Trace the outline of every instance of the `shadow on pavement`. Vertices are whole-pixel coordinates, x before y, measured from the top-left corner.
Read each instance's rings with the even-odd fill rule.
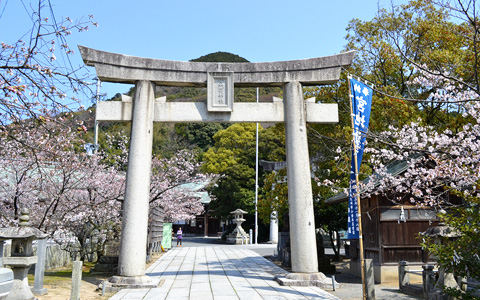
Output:
[[[218,237],[208,237],[198,236],[188,235],[182,238],[182,245],[185,247],[195,247],[206,246],[221,245],[225,245],[225,243],[221,241]],[[174,239],[172,241],[172,246],[176,245],[177,241],[178,240]]]

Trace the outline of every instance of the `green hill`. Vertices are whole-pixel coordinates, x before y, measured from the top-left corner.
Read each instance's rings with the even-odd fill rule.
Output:
[[[232,53],[219,51],[220,52],[211,53],[200,57],[195,59],[190,60],[190,61],[197,62],[228,62],[235,63],[250,62],[244,58]]]

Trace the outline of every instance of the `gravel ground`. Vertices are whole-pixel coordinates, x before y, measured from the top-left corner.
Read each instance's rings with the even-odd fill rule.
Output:
[[[349,274],[349,261],[345,260],[344,262],[336,263],[337,269],[337,273],[335,276],[336,282],[340,283],[340,288],[338,288],[334,291],[330,289],[323,289],[326,291],[344,300],[362,300],[362,283],[359,277]],[[389,282],[375,285],[375,296],[376,300],[389,300],[393,299],[397,300],[418,299],[423,299],[414,296],[408,295],[400,291],[398,287],[398,282]]]
[[[328,289],[323,289],[326,291],[336,296],[341,299],[346,300],[362,300],[362,286],[361,279],[353,275],[340,273],[340,275],[337,271],[336,277],[336,281],[342,286],[335,291]],[[418,299],[422,299],[417,297],[405,294],[398,289],[398,286],[393,283],[387,283],[385,284],[379,284],[375,286],[375,298],[378,300],[389,300],[393,299],[397,300]]]

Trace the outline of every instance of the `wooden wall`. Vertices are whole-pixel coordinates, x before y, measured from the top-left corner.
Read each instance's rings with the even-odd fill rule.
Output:
[[[155,208],[150,209],[149,223],[148,242],[149,245],[155,243],[155,242],[159,242],[161,243],[163,236],[163,230],[164,216],[163,209],[159,207],[155,207]]]
[[[420,245],[421,241],[418,237],[418,233],[426,231],[429,227],[437,225],[436,215],[434,211],[430,209],[424,209],[405,203],[401,205],[397,205],[381,196],[374,195],[370,198],[362,199],[361,203],[362,207],[362,222],[364,243],[365,257],[373,259],[375,263],[383,265],[386,264],[396,264],[402,260],[406,260],[410,262],[421,262],[426,263],[428,259],[427,253],[423,251]],[[398,222],[403,206],[406,222]],[[355,241],[351,241],[351,250],[357,248],[359,244]],[[358,248],[357,253],[351,252],[353,259],[358,258]]]

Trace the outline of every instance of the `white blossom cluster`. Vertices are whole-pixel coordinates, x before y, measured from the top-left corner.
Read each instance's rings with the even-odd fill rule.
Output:
[[[119,236],[122,218],[121,205],[124,195],[126,177],[124,170],[128,155],[127,138],[121,135],[117,137],[110,136],[111,147],[119,150],[110,157],[101,151],[94,155],[89,155],[77,149],[83,149],[83,141],[79,140],[77,133],[67,127],[59,126],[53,122],[46,121],[42,126],[25,122],[15,126],[9,126],[10,134],[0,135],[0,227],[16,226],[21,209],[30,209],[30,221],[32,225],[48,233],[60,244],[83,244],[88,239],[91,244],[93,238],[97,244]],[[162,206],[166,218],[173,221],[190,219],[203,212],[203,206],[192,190],[176,188],[187,182],[200,182],[213,183],[217,175],[200,174],[195,152],[184,150],[169,158],[154,157],[152,164],[150,206]],[[113,158],[117,164],[106,164],[107,158]]]
[[[368,148],[364,151],[371,153],[370,162],[374,167],[374,174],[369,182],[363,189],[368,193],[380,193],[392,195],[394,201],[406,197],[413,203],[428,206],[438,206],[448,201],[451,190],[461,191],[465,196],[479,197],[480,194],[477,187],[480,181],[480,104],[476,102],[467,102],[462,104],[464,109],[463,116],[473,120],[456,133],[448,129],[441,132],[436,131],[433,127],[420,125],[420,121],[411,123],[400,128],[390,127],[388,131],[383,132],[376,137],[377,141],[381,140],[390,146],[385,149]],[[462,91],[447,80],[440,79],[425,72],[423,77],[416,78],[415,83],[427,87],[438,86],[438,81],[443,80],[442,91],[435,90],[430,97],[447,101],[468,100],[478,96],[470,91]],[[387,172],[389,162],[407,162],[407,170],[401,174],[394,174]]]

